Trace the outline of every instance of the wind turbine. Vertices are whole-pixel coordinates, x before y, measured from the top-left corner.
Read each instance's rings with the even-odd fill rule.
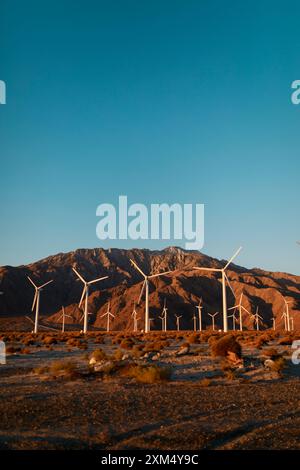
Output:
[[[281,320],[283,317],[284,321],[284,328],[286,332],[287,330],[287,316],[286,311],[284,311],[281,317]]]
[[[35,293],[31,311],[32,310],[33,311],[35,306],[35,318],[34,329],[34,333],[37,333],[38,331],[39,308],[40,302],[40,293],[41,291],[44,287],[54,281],[52,280],[48,281],[40,286],[37,286],[29,276],[27,276],[27,277],[35,289]]]
[[[162,317],[159,317],[164,320],[163,325],[163,329],[166,333],[167,329],[167,314],[166,299],[164,299],[164,305],[162,313]]]
[[[275,332],[276,328],[276,319],[277,318],[273,317],[271,319],[273,323],[273,329]]]
[[[164,331],[164,326],[165,320],[164,316],[159,316],[159,319],[161,319],[161,330]]]
[[[212,319],[212,325],[214,331],[215,329],[215,318],[214,320],[215,316],[220,312],[217,312],[213,314],[208,313],[208,314]]]
[[[237,319],[235,315],[235,310],[233,314],[228,316],[228,318],[232,318],[233,322],[233,331],[237,330],[236,329],[236,321]]]
[[[244,330],[243,329],[242,318],[242,311],[244,311],[250,315],[251,315],[249,311],[242,305],[243,296],[243,292],[242,291],[239,301],[239,303],[234,306],[229,308],[228,311],[238,309],[239,311],[239,315],[240,331]]]
[[[150,330],[149,308],[149,279],[152,279],[169,273],[172,271],[167,271],[160,273],[150,275],[146,275],[133,260],[130,259],[131,264],[141,273],[144,278],[144,280],[140,294],[138,302],[138,305],[140,302],[145,288],[145,333],[149,332]]]
[[[181,330],[180,329],[180,319],[182,316],[183,315],[179,315],[175,314],[176,319],[176,323],[177,331]]]
[[[287,331],[289,331],[291,330],[290,325],[290,319],[289,308],[289,304],[293,302],[292,300],[288,301],[284,298],[282,299],[284,299],[286,315],[286,327]]]
[[[85,297],[84,310],[83,316],[84,318],[84,326],[83,333],[85,334],[87,333],[88,325],[88,302],[89,290],[89,286],[97,282],[108,278],[108,276],[101,277],[88,282],[81,276],[77,270],[73,267],[73,270],[77,276],[83,283],[84,285],[81,298],[79,304],[79,309]]]
[[[238,255],[242,248],[241,246],[236,252],[230,259],[223,268],[214,268],[198,267],[194,267],[194,269],[208,271],[217,272],[221,272],[222,274],[222,288],[223,310],[223,331],[226,332],[228,331],[227,310],[227,305],[226,284],[226,280],[228,284],[234,295],[234,293],[231,287],[229,280],[227,276],[226,271],[228,267],[232,262],[234,258]]]
[[[134,301],[133,310],[133,311],[131,315],[133,318],[133,331],[136,332],[137,332],[137,323],[139,319],[138,317],[137,319],[137,313],[135,307],[135,303]]]
[[[155,320],[154,318],[149,318],[149,331],[151,331],[151,322]]]
[[[62,331],[64,334],[65,330],[65,317],[73,318],[69,315],[65,314],[65,310],[63,305],[62,307],[62,315],[58,318],[58,322],[61,318],[63,320],[62,323]]]
[[[259,324],[262,323],[263,318],[259,315],[258,311],[258,307],[256,307],[256,312],[253,316],[255,321],[256,327],[257,330],[261,329],[259,328]]]
[[[202,331],[202,313],[203,303],[202,298],[200,298],[199,303],[198,307],[197,305],[196,307],[198,311],[199,327],[199,331]]]
[[[110,311],[110,302],[108,302],[108,305],[107,310],[102,316],[101,314],[101,318],[107,316],[107,332],[111,331],[110,330],[110,317],[115,318],[115,314],[114,316]]]

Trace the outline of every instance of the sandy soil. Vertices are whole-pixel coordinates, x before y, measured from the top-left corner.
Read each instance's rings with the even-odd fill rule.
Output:
[[[111,344],[112,337],[107,336],[104,344],[98,344],[90,337],[87,352],[60,342],[47,348],[41,343],[40,347],[28,346],[27,354],[13,353],[8,356],[6,365],[0,365],[0,417],[0,449],[172,449],[300,449],[300,366],[293,366],[290,360],[291,349],[289,345],[278,345],[277,340],[270,341],[268,345],[258,349],[250,342],[243,344],[244,367],[236,368],[234,377],[230,381],[222,369],[222,360],[211,357],[208,343],[192,344],[189,354],[179,357],[173,356],[185,339],[172,339],[156,363],[173,368],[171,380],[167,382],[146,384],[138,383],[133,379],[113,375],[105,378],[100,374],[86,374],[70,377],[34,373],[35,367],[49,365],[59,358],[74,361],[79,371],[87,370],[87,354],[100,347],[109,355],[119,346]],[[281,377],[275,372],[267,371],[263,364],[265,348],[275,347],[286,359],[286,367]],[[151,363],[149,358],[143,362]]]

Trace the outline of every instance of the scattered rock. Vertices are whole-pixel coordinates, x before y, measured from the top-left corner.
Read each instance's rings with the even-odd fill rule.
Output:
[[[190,350],[190,347],[188,343],[187,345],[181,346],[181,347],[175,354],[176,356],[180,356],[188,354]]]

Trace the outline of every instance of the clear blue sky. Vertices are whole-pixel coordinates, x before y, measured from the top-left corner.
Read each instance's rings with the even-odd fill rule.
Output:
[[[300,247],[295,244],[300,237],[299,207],[300,195],[300,106],[291,105],[291,81],[300,78],[300,1],[291,1],[135,0],[84,0],[2,0],[0,8],[0,78],[7,83],[7,104],[0,106],[1,158],[0,194],[0,264],[24,264],[49,255],[82,247],[110,246],[96,239],[96,206],[103,202],[116,202],[119,194],[128,195],[130,203],[205,203],[205,244],[203,252],[219,258],[228,258],[240,244],[245,248],[236,262],[245,266],[287,271],[300,274]],[[113,246],[163,248],[166,242],[114,242]]]

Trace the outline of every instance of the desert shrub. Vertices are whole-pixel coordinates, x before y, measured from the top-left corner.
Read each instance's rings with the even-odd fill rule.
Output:
[[[56,344],[57,342],[56,338],[52,336],[51,337],[50,335],[43,338],[43,344],[45,345],[49,345]]]
[[[123,374],[127,376],[133,378],[139,382],[146,383],[155,383],[170,380],[171,376],[171,369],[167,367],[163,367],[156,365],[130,365]]]
[[[12,346],[7,346],[6,349],[6,353],[11,354],[16,353],[21,351],[21,347],[19,346],[14,346],[10,345]]]
[[[282,374],[283,370],[285,367],[285,361],[283,357],[281,356],[273,360],[273,362],[270,367],[273,371],[278,373],[280,375]]]
[[[224,374],[226,379],[231,381],[232,380],[236,379],[236,374],[234,370],[232,368],[228,368],[225,372]]]
[[[279,356],[278,350],[275,348],[269,348],[264,351],[264,355],[268,357],[268,358],[275,359]]]
[[[93,351],[90,356],[90,359],[94,359],[98,362],[102,361],[107,359],[107,356],[105,352],[100,348]]]
[[[214,341],[210,344],[212,356],[216,357],[218,356],[222,357],[226,357],[229,351],[230,352],[235,353],[238,358],[241,358],[241,346],[239,342],[231,335],[226,335]]]
[[[120,347],[124,349],[132,349],[132,347],[133,347],[135,343],[134,342],[131,338],[125,338],[127,339],[123,339],[120,343]]]
[[[199,334],[195,333],[190,335],[187,337],[187,342],[190,344],[197,344],[201,341],[200,340]]]
[[[199,385],[202,387],[207,387],[211,385],[211,379],[207,378],[204,378],[199,381]]]
[[[21,349],[20,353],[23,354],[30,354],[31,352],[32,351],[28,348],[25,348]]]
[[[118,361],[120,361],[122,358],[124,354],[121,350],[122,349],[116,349],[114,353],[113,358]]]
[[[41,375],[45,374],[49,372],[49,367],[45,366],[39,366],[35,368],[34,367],[33,372],[36,374]]]
[[[291,345],[293,341],[293,338],[290,336],[286,336],[282,338],[278,341],[279,346],[280,345]]]
[[[72,374],[74,373],[76,369],[76,365],[71,361],[67,360],[68,361],[59,360],[58,361],[54,361],[50,366],[49,368],[49,372],[54,375],[61,374]]]

